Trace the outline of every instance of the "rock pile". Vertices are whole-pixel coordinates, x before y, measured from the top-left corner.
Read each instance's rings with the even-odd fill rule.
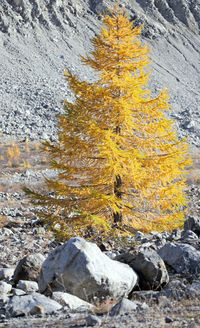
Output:
[[[4,267],[0,269],[0,320],[4,322],[10,318],[29,315],[33,316],[68,313],[69,317],[72,313],[81,314],[87,324],[92,326],[102,321],[102,313],[98,314],[98,303],[110,300],[107,311],[111,317],[147,310],[149,307],[147,303],[149,299],[166,303],[171,299],[195,297],[199,298],[200,285],[199,281],[200,271],[200,253],[199,249],[200,243],[199,234],[187,229],[188,226],[198,232],[200,228],[200,222],[195,218],[189,217],[185,224],[185,231],[174,230],[171,234],[166,232],[161,233],[153,232],[147,235],[137,232],[134,237],[129,237],[129,245],[119,250],[116,257],[116,250],[103,252],[95,244],[78,237],[73,238],[51,251],[46,258],[41,254],[33,254],[25,257],[19,261],[16,267]],[[192,226],[191,222],[196,222]]]

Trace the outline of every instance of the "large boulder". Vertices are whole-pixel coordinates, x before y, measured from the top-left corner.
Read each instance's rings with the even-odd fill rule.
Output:
[[[164,262],[160,256],[154,251],[140,250],[138,253],[130,252],[122,254],[116,257],[116,259],[124,263],[126,263],[138,274],[139,278],[139,285],[141,289],[156,289],[165,285],[169,282],[169,276]]]
[[[86,301],[91,300],[95,297],[103,298],[106,297],[111,297],[116,299],[127,296],[133,289],[137,282],[137,274],[128,265],[112,260],[103,253],[101,251],[96,245],[81,238],[77,237],[71,239],[66,243],[58,247],[52,251],[44,262],[41,270],[38,283],[40,292],[48,294],[54,291],[65,291],[81,298]]]
[[[45,258],[42,254],[38,253],[34,254],[32,254],[27,256],[20,260],[14,272],[13,279],[14,283],[17,284],[19,280],[24,280],[37,281],[41,268],[43,261],[44,263]]]
[[[197,251],[194,247],[187,244],[179,243],[174,243],[176,242],[172,243],[169,243],[165,245],[160,249],[158,250],[158,254],[160,255],[164,262],[171,266],[177,273],[200,273],[200,251]]]

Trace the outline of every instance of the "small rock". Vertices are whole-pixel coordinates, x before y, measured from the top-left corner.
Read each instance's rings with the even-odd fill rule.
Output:
[[[12,287],[13,286],[3,281],[0,281],[0,293],[3,294],[3,293],[7,294],[11,291]]]
[[[196,281],[191,284],[192,285],[187,286],[186,290],[185,291],[187,296],[193,298],[193,299],[196,298],[200,299],[200,281]]]
[[[141,303],[136,301],[131,301],[127,299],[123,298],[123,299],[119,301],[116,305],[115,304],[111,310],[110,315],[111,316],[115,316],[120,315],[127,314],[133,311],[137,310],[138,306],[142,304]]]
[[[32,314],[37,314],[41,312],[45,314],[52,314],[61,309],[62,307],[60,304],[53,300],[52,300],[45,296],[38,293],[34,293],[27,295],[27,294],[20,296],[13,296],[10,300],[8,304],[6,309],[8,314],[13,317],[18,316]],[[39,311],[39,308],[41,308],[41,311]]]
[[[22,289],[14,288],[12,290],[13,295],[20,296],[26,294]]]
[[[9,299],[9,296],[5,293],[0,293],[0,302],[5,303],[7,303]],[[1,304],[0,307],[1,309]]]
[[[98,317],[90,314],[86,319],[86,322],[87,326],[92,326],[99,325],[97,326],[101,327],[101,318]]]
[[[1,268],[0,271],[0,280],[6,280],[4,279],[10,280],[12,277],[14,273],[15,269],[16,268]]]
[[[190,230],[191,230],[197,234],[198,236],[200,233],[200,219],[199,217],[189,216],[187,220],[185,221],[184,225],[184,229],[185,231]]]
[[[42,263],[44,262],[45,258],[42,254],[38,253],[34,254],[32,254],[27,256],[20,260],[14,272],[13,280],[15,284],[20,280],[25,280],[36,281],[38,280],[38,276],[41,269]]]
[[[192,240],[198,240],[198,235],[194,232],[191,230],[185,230],[187,231],[182,231],[181,235],[181,239],[182,238],[184,242]]]
[[[17,285],[17,288],[22,290],[26,292],[34,292],[38,291],[38,286],[37,282],[33,281],[20,280]]]
[[[180,239],[181,239],[181,231],[178,229],[174,229],[171,233],[169,237],[168,236],[168,240],[172,241],[176,241]]]
[[[144,233],[143,233],[139,231],[137,231],[134,236],[134,239],[137,241],[143,240],[141,239],[144,238]]]
[[[170,305],[170,300],[165,296],[159,296],[157,300],[159,305],[163,307],[169,307]]]
[[[172,318],[168,317],[166,317],[165,320],[166,323],[170,323],[174,321]]]
[[[76,296],[72,295],[68,293],[60,292],[53,292],[52,297],[52,299],[56,301],[63,306],[67,306],[72,310],[76,310],[79,308],[83,309],[88,310],[94,309],[94,306],[91,304],[81,299]]]
[[[183,282],[183,281],[174,279],[176,280],[169,281],[171,282],[164,288],[160,291],[159,295],[162,296],[166,296],[167,298],[171,298],[178,299],[183,298],[185,295],[185,290],[186,286]]]

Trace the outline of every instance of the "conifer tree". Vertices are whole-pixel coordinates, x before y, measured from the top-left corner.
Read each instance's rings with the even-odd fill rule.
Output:
[[[46,180],[46,186],[55,193],[51,195],[42,195],[28,189],[25,190],[41,205],[45,206],[46,210],[41,212],[41,216],[54,228],[61,227],[57,230],[61,236],[78,234],[82,235],[91,226],[99,231],[109,231],[114,227],[130,227],[143,231],[172,229],[182,225],[186,201],[185,190],[185,169],[190,163],[187,143],[179,139],[174,127],[174,122],[166,116],[165,112],[170,109],[168,92],[164,89],[154,98],[148,88],[149,75],[148,68],[150,62],[150,51],[146,45],[142,45],[140,38],[142,27],[133,27],[125,11],[117,6],[103,17],[103,27],[98,35],[92,41],[93,51],[86,56],[82,58],[82,63],[92,68],[96,73],[97,81],[92,83],[83,81],[69,71],[65,72],[65,77],[75,97],[74,103],[65,100],[65,113],[59,116],[58,124],[59,128],[59,141],[55,143],[45,142],[44,147],[50,158],[51,168],[57,170],[58,178]]]

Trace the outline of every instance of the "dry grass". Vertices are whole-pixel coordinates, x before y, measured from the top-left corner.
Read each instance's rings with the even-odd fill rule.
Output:
[[[2,229],[2,227],[6,225],[8,223],[8,219],[3,215],[0,215],[0,229]]]

